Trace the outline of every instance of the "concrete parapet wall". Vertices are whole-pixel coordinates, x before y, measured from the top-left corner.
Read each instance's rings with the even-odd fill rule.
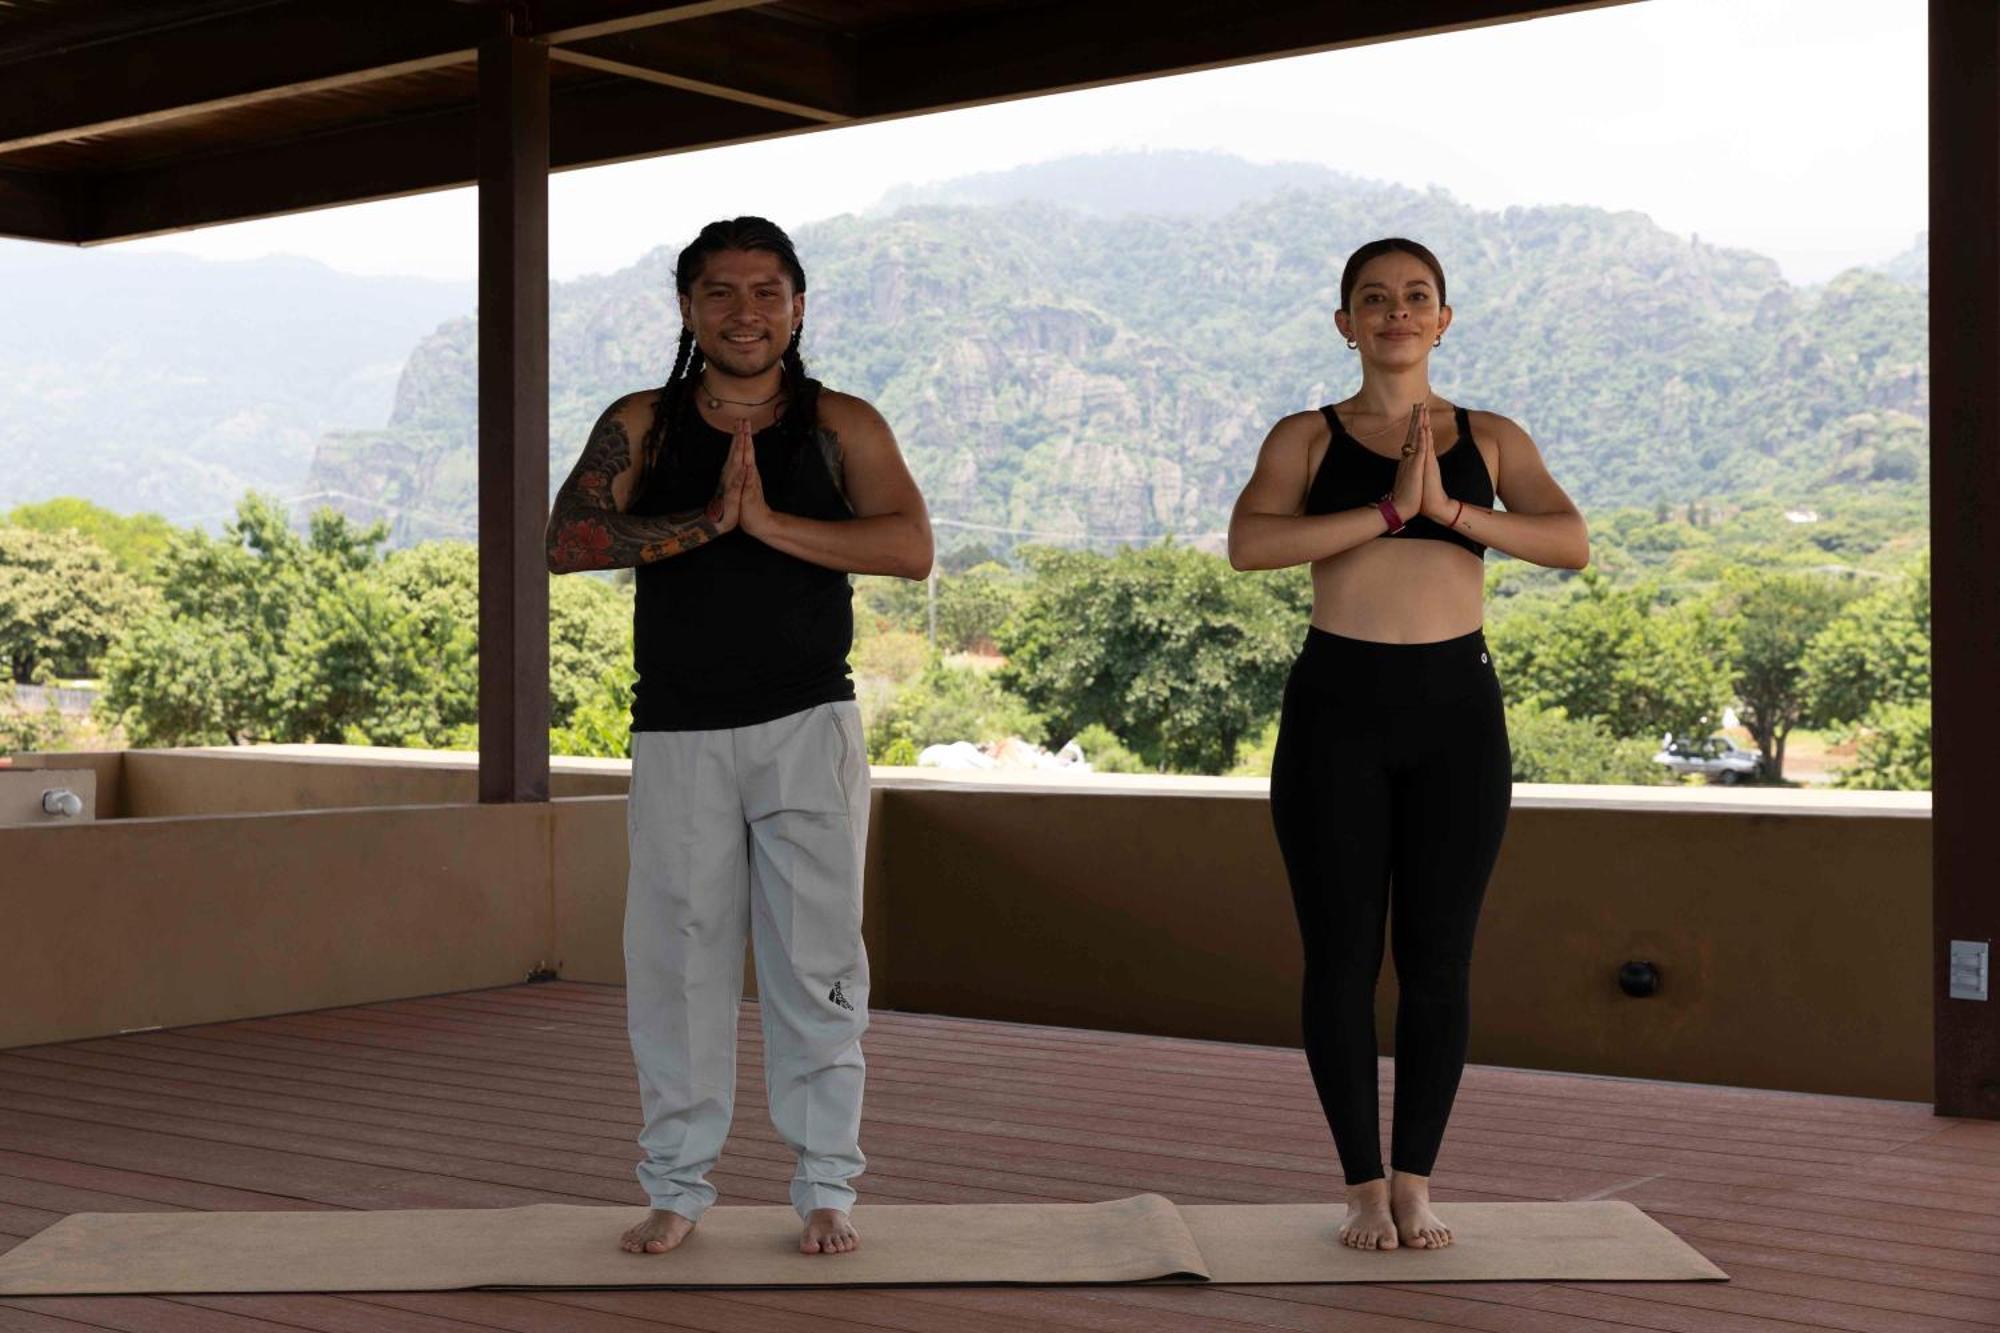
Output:
[[[1599,805],[1594,790],[1521,788],[1484,906],[1475,951],[1470,1058],[1477,1063],[1917,1100],[1930,1097],[1930,822],[1917,802],[1782,791],[1750,794],[1738,807],[1707,792],[1677,803],[1670,792]],[[1302,963],[1290,895],[1261,786],[1187,791],[1012,791],[934,783],[890,792],[883,895],[891,918],[894,1002],[900,1009],[1296,1046]],[[1616,986],[1617,967],[1628,960],[1653,962],[1663,980],[1657,995],[1635,1000]],[[1394,966],[1386,958],[1376,1008],[1381,1053],[1393,1051]]]
[[[90,758],[125,816],[77,827],[0,829],[0,903],[27,960],[0,982],[0,1047],[503,984],[549,966],[578,981],[621,982],[627,768],[619,761],[560,761],[549,805],[471,805],[475,756],[288,746],[281,751],[140,752]],[[1918,1100],[1930,1097],[1930,822],[1925,794],[1520,787],[1502,858],[1486,895],[1475,959],[1472,1060],[1492,1064]],[[1274,1044],[1296,1044],[1300,952],[1262,781],[1155,777],[1079,779],[876,769],[864,915],[879,1007]],[[1657,996],[1633,1000],[1613,980],[1627,959],[1654,962],[1664,981]],[[1392,1050],[1393,968],[1386,964],[1378,1004],[1383,1054]]]
[[[14,946],[0,991],[0,1048],[519,982],[549,959],[553,911],[547,882],[554,817],[550,806],[405,806],[401,807],[220,817],[113,820],[75,826],[0,828],[0,905]]]

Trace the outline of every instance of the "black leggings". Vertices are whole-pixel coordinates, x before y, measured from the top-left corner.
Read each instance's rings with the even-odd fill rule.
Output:
[[[1312,628],[1287,682],[1271,779],[1271,808],[1305,948],[1304,1039],[1312,1075],[1350,1186],[1381,1177],[1374,1000],[1387,914],[1399,989],[1391,1166],[1400,1173],[1430,1175],[1462,1072],[1469,1028],[1469,969],[1479,906],[1501,843],[1511,799],[1511,761],[1499,685],[1481,632],[1434,643],[1392,644],[1346,638]]]

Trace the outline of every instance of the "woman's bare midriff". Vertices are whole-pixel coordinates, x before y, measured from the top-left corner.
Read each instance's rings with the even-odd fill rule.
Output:
[[[1478,557],[1454,543],[1420,538],[1378,539],[1313,564],[1314,599],[1312,625],[1324,631],[1350,638],[1392,643],[1424,643],[1456,638],[1480,629],[1483,624],[1484,566]]]

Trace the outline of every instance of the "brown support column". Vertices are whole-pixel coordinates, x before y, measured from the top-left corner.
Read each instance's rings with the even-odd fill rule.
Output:
[[[1950,998],[1951,941],[2000,943],[2000,870],[1995,870],[1986,782],[2000,744],[2000,709],[1993,700],[2000,674],[2000,416],[2000,8],[1990,0],[1931,0],[1929,15],[1932,439],[1934,791],[1933,866],[1935,1109],[1941,1115],[2000,1118],[2000,995],[1989,972],[1987,1000]]]
[[[548,54],[546,46],[516,36],[487,37],[479,47],[479,379],[480,799],[483,803],[548,800],[548,599],[544,536],[548,498],[548,345],[547,193],[549,125]]]

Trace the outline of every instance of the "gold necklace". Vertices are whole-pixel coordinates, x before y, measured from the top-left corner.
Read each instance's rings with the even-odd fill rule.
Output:
[[[1374,432],[1358,434],[1350,430],[1349,434],[1358,440],[1368,440],[1391,432],[1397,429],[1407,430],[1409,425],[1407,412],[1400,420],[1392,420],[1390,424]],[[1428,409],[1438,405],[1434,405],[1428,399],[1424,405]]]

